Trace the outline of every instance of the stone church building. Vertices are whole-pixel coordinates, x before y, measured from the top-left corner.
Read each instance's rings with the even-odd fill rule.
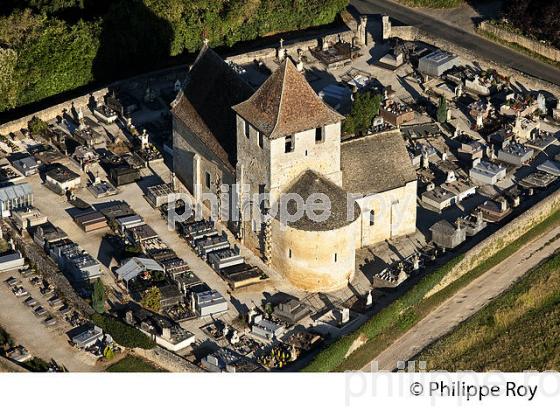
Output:
[[[219,192],[219,183],[237,185],[230,192],[238,198],[252,198],[253,193],[263,195],[268,199],[262,202],[232,201],[233,206],[239,206],[242,220],[235,228],[247,246],[255,249],[294,285],[309,291],[332,291],[346,286],[355,272],[355,250],[394,237],[414,233],[416,229],[416,174],[399,131],[341,141],[341,122],[345,118],[323,102],[289,58],[255,91],[211,49],[204,47],[191,69],[188,82],[173,104],[174,171],[183,184],[199,199],[201,192]],[[285,222],[277,212],[263,219],[261,215],[276,207],[285,194],[298,194],[304,202],[315,194],[325,194],[331,203],[328,217],[318,220],[306,214],[294,221]],[[286,203],[290,215],[297,213],[294,201]]]

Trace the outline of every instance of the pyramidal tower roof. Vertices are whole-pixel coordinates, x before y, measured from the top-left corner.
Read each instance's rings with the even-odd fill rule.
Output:
[[[303,75],[299,72],[290,59],[286,58],[282,64],[261,86],[249,99],[233,107],[240,116],[265,135],[272,139],[285,136],[330,124],[340,122],[344,117],[326,105],[310,86]]]

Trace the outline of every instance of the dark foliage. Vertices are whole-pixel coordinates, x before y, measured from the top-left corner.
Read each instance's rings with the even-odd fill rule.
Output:
[[[139,330],[110,316],[96,313],[92,315],[92,322],[100,327],[107,333],[111,335],[116,343],[122,346],[130,348],[135,348],[152,349],[156,344],[147,336]]]
[[[533,36],[541,40],[549,41],[560,49],[560,2],[548,0],[509,0],[506,4],[504,15],[509,22],[526,34]]]
[[[212,46],[228,45],[286,31],[291,31],[331,23],[339,12],[347,6],[349,0],[2,0],[0,4],[0,112],[71,90],[95,81],[109,81],[133,74],[170,65],[173,58],[200,48],[204,38],[208,38]]]

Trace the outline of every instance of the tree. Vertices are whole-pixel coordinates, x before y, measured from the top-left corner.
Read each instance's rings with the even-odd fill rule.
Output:
[[[150,310],[157,312],[161,309],[161,293],[159,288],[153,286],[145,291],[142,298],[141,303],[144,307]]]
[[[447,122],[447,112],[448,114],[447,103],[445,97],[441,96],[440,98],[436,116],[438,122],[443,124],[443,123]]]
[[[368,131],[372,124],[373,120],[379,113],[382,97],[369,91],[367,92],[360,92],[356,94],[352,106],[351,112],[344,122],[343,129],[344,133],[362,135]]]
[[[48,125],[46,122],[35,116],[33,116],[31,120],[28,123],[28,128],[31,133],[35,136],[42,136],[48,129]]]
[[[161,271],[153,271],[152,273],[151,271],[150,277],[153,283],[161,282],[165,280],[165,274]]]
[[[106,298],[105,289],[103,283],[99,277],[93,286],[92,301],[92,307],[96,312],[101,314],[105,312],[105,302]]]
[[[0,111],[13,108],[16,106],[19,93],[19,84],[16,80],[15,75],[17,61],[18,57],[17,52],[11,49],[5,49],[0,46]]]
[[[107,346],[104,348],[103,355],[107,360],[112,360],[114,357],[114,352],[111,346]]]
[[[180,62],[185,59],[170,59],[187,51],[194,52],[202,46],[204,38],[208,38],[213,47],[233,44],[287,31],[295,31],[331,23],[348,4],[348,0],[157,0],[1,0],[0,8],[0,111],[30,103],[88,84],[95,80],[111,80]]]

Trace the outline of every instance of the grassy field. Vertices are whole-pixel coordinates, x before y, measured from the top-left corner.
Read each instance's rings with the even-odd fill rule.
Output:
[[[343,371],[360,369],[368,363],[398,338],[443,302],[469,283],[513,254],[528,242],[540,236],[560,223],[560,211],[556,211],[543,221],[513,242],[458,279],[428,298],[424,298],[457,263],[461,262],[462,256],[456,257],[443,266],[426,275],[422,280],[402,296],[368,320],[364,325],[355,332],[338,340],[317,355],[303,371],[316,372]],[[348,355],[349,348],[358,337],[364,337],[367,341],[352,353]]]
[[[525,370],[535,370],[540,371],[560,369],[560,285],[560,254],[559,253],[527,274],[509,290],[446,336],[435,343],[415,358],[427,362],[428,369],[455,371],[465,370],[482,371],[497,370],[507,372],[519,372]]]
[[[451,8],[456,7],[464,3],[464,0],[397,0],[398,2],[414,7],[437,8]]]
[[[154,366],[148,362],[138,357],[134,356],[128,356],[123,359],[113,364],[106,369],[107,372],[165,372],[165,371]]]

